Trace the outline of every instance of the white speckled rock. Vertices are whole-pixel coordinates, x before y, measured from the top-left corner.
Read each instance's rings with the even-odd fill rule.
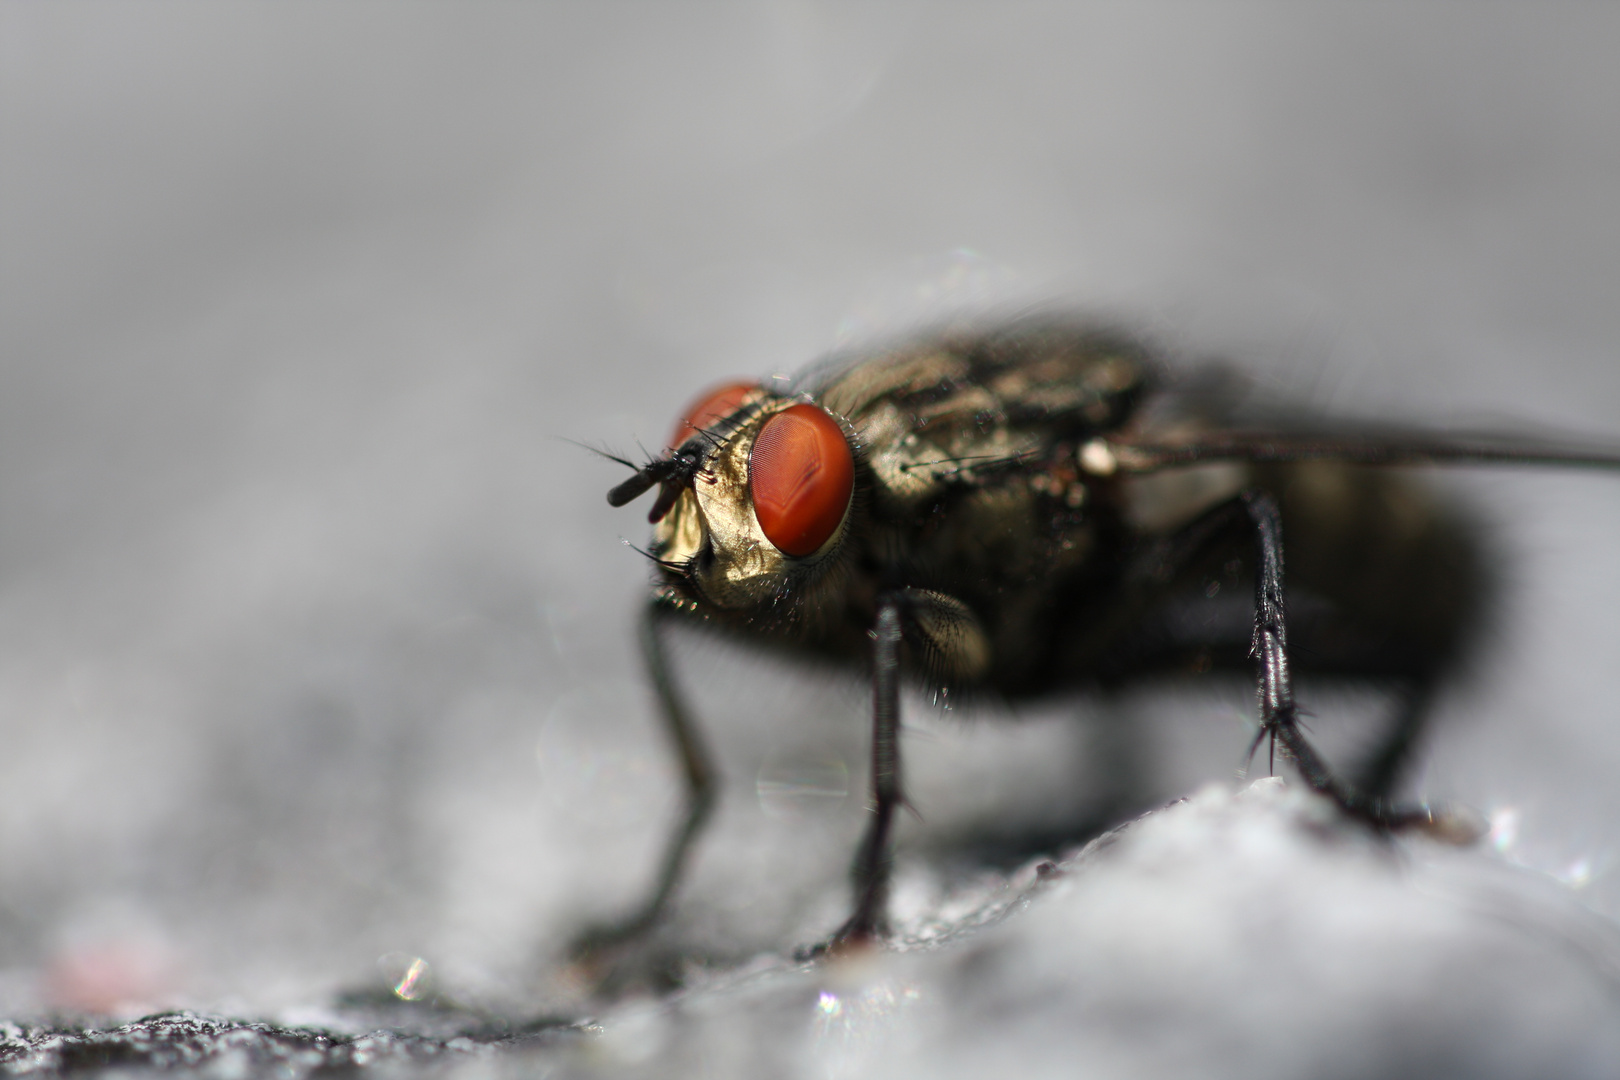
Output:
[[[917,1078],[1036,1077],[1611,1077],[1620,1072],[1620,930],[1583,908],[1563,886],[1480,851],[1456,851],[1421,842],[1386,842],[1336,818],[1323,802],[1272,778],[1236,793],[1213,787],[1113,832],[1045,874],[1025,873],[951,898],[952,920],[918,911],[911,927],[943,939],[824,968],[773,968],[694,989],[661,1012],[644,1005],[603,1019],[605,1036],[587,1057],[604,1074]],[[713,1054],[727,1066],[716,1073],[701,1071]]]

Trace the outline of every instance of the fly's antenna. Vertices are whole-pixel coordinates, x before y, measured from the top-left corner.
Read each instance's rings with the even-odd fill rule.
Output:
[[[674,505],[683,489],[691,485],[691,474],[679,482],[673,477],[662,481],[659,493],[649,511],[648,518],[649,523],[656,523],[664,518]]]
[[[655,484],[660,483],[672,472],[675,463],[666,458],[654,458],[649,454],[647,464],[639,466],[632,461],[606,449],[561,436],[563,441],[632,470],[634,475],[612,488],[608,494],[608,503],[614,507],[620,507],[636,499]]]
[[[633,476],[612,488],[607,495],[607,502],[615,508],[623,506],[637,498],[656,484],[664,482],[672,473],[674,464],[670,459],[656,459],[639,468],[628,462],[621,462],[631,468],[636,470]]]
[[[655,458],[637,469],[633,476],[612,488],[606,498],[611,506],[620,507],[634,500],[656,485],[661,488],[649,514],[649,522],[656,523],[668,513],[684,489],[691,487],[707,456],[706,451],[691,439],[666,457]]]
[[[656,523],[669,513],[683,490],[692,486],[697,476],[704,472],[704,463],[715,453],[724,447],[749,413],[745,414],[724,431],[717,429],[726,425],[696,429],[679,445],[666,452],[666,456],[651,457],[647,464],[639,467],[612,455],[603,455],[636,470],[635,475],[611,489],[608,495],[609,505],[616,507],[626,505],[656,485],[661,489],[648,515],[649,523]]]

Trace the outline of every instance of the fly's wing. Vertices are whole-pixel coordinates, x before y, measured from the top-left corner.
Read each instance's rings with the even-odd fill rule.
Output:
[[[1271,404],[1249,405],[1243,379],[1225,368],[1198,369],[1168,387],[1092,451],[1096,470],[1143,474],[1207,463],[1232,462],[1261,464],[1327,461],[1376,466],[1487,463],[1603,468],[1620,468],[1620,442],[1554,437],[1544,433],[1437,429],[1330,418]]]
[[[894,349],[832,359],[804,374],[795,386],[850,422],[877,463],[885,463],[896,492],[943,479],[969,478],[1050,458],[1053,451],[1071,443],[1081,448],[1080,465],[1092,475],[1149,473],[1207,463],[1280,463],[1325,460],[1371,465],[1487,463],[1620,468],[1620,445],[1528,434],[1437,430],[1330,419],[1273,404],[1254,404],[1245,380],[1232,369],[1210,364],[1167,379],[1140,343],[1110,327],[1040,315],[989,328],[948,329]]]
[[[1145,533],[1166,533],[1257,482],[1292,484],[1274,474],[1268,480],[1249,466],[1294,466],[1308,461],[1340,466],[1405,466],[1431,464],[1507,464],[1620,469],[1620,446],[1553,438],[1542,435],[1431,429],[1330,418],[1252,398],[1243,379],[1228,369],[1213,367],[1192,370],[1164,383],[1120,428],[1082,444],[1076,454],[1081,469],[1092,478],[1124,480],[1126,514],[1133,527]],[[1372,491],[1367,485],[1387,482],[1337,473],[1333,484]],[[1396,488],[1381,487],[1383,503],[1390,501]],[[1319,471],[1311,474],[1320,484],[1328,475]],[[1300,507],[1290,507],[1290,517],[1299,518]]]

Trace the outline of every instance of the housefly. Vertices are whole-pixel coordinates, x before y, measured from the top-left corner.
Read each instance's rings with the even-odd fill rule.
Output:
[[[873,688],[869,820],[853,862],[854,910],[828,941],[835,948],[884,934],[893,816],[903,800],[898,693],[904,678],[950,694],[983,690],[1013,701],[1170,670],[1249,667],[1257,672],[1258,726],[1250,755],[1266,742],[1345,814],[1383,832],[1415,830],[1464,841],[1478,828],[1466,813],[1398,801],[1400,773],[1421,733],[1431,691],[1479,621],[1484,565],[1473,530],[1389,466],[1454,462],[1620,467],[1617,453],[1515,438],[1437,433],[1245,414],[1229,376],[1214,370],[1174,378],[1131,336],[1060,318],[1032,318],[935,334],[879,353],[821,364],[790,384],[730,383],[707,392],[684,413],[665,450],[608,493],[617,508],[652,490],[654,586],[641,635],[646,664],[686,779],[687,803],[649,898],[626,919],[588,934],[581,947],[591,955],[647,932],[663,915],[715,797],[715,772],[667,662],[661,629],[679,619],[866,668]],[[1289,665],[1297,658],[1312,669],[1389,680],[1402,703],[1374,751],[1352,771],[1330,767],[1301,729]],[[1284,524],[1289,534],[1288,603],[1284,593]]]

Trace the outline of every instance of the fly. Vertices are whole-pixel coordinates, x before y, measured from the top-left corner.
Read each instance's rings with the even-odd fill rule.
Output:
[[[932,335],[884,353],[817,366],[786,389],[739,382],[716,388],[687,409],[666,450],[608,493],[614,507],[657,489],[650,515],[655,583],[642,628],[642,652],[686,780],[686,806],[649,897],[627,918],[586,935],[582,950],[592,956],[648,932],[666,912],[691,848],[715,805],[716,773],[667,663],[661,628],[678,619],[867,667],[873,685],[870,816],[853,864],[854,909],[821,949],[877,940],[885,933],[892,820],[902,801],[899,688],[904,678],[947,692],[985,690],[1012,700],[1131,680],[1159,670],[1249,667],[1256,671],[1259,722],[1250,755],[1266,743],[1345,814],[1381,832],[1412,830],[1469,841],[1477,828],[1468,814],[1399,801],[1394,794],[1421,732],[1435,682],[1463,649],[1478,617],[1484,564],[1470,529],[1385,466],[1474,462],[1620,468],[1620,453],[1542,442],[1241,415],[1228,378],[1212,372],[1173,381],[1138,342],[1117,332],[1049,318]],[[1374,752],[1351,771],[1329,766],[1300,728],[1290,665],[1296,654],[1318,669],[1389,680],[1403,702]],[[1289,523],[1290,593],[1284,597],[1283,522]],[[1253,602],[1220,582],[1251,578]]]

